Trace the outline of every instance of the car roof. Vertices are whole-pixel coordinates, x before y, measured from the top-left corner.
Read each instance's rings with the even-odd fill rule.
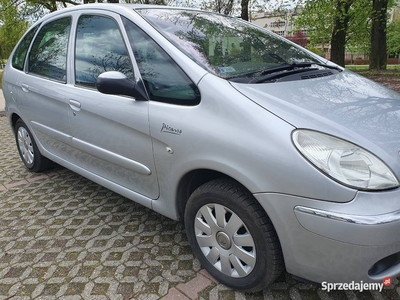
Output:
[[[162,5],[140,4],[133,4],[111,3],[91,3],[87,4],[83,4],[72,6],[67,7],[48,14],[38,20],[34,23],[32,27],[39,23],[45,21],[58,15],[62,15],[70,12],[93,9],[94,10],[105,10],[121,14],[126,13],[131,13],[136,10],[141,9],[159,9],[182,10],[199,11],[213,14],[213,12],[209,12],[193,8],[185,7],[166,6]]]
[[[67,12],[80,10],[85,9],[96,9],[114,11],[119,11],[123,10],[125,11],[130,10],[143,9],[147,8],[148,9],[172,9],[187,10],[207,12],[205,11],[193,8],[185,7],[166,6],[162,5],[137,4],[132,4],[110,3],[91,3],[89,4],[84,4],[72,6],[58,10],[47,15],[44,18],[48,16],[53,16],[58,14],[62,14]],[[213,12],[208,12],[211,13]]]

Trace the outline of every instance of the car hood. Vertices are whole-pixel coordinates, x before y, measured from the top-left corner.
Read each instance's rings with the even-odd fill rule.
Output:
[[[297,128],[307,128],[316,130],[340,137],[359,145],[375,154],[388,164],[400,179],[400,159],[399,155],[400,145],[400,94],[352,72],[346,70],[336,74],[321,78],[282,82],[255,84],[247,84],[231,82],[232,86],[251,100]]]

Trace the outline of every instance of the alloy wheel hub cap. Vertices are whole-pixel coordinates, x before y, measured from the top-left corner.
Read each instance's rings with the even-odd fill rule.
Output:
[[[220,247],[226,250],[228,250],[231,246],[231,241],[229,237],[226,233],[222,232],[218,232],[216,235],[216,238],[218,243]]]

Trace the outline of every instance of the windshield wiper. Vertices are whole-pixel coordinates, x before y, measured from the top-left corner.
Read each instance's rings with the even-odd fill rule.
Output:
[[[328,65],[322,63],[316,62],[302,62],[298,63],[294,62],[290,64],[286,64],[271,68],[264,70],[258,74],[261,76],[271,74],[276,72],[293,70],[297,68],[308,68],[312,66],[312,65],[316,65],[331,69],[336,69],[334,70],[342,71],[341,69],[336,66]]]
[[[328,65],[323,63],[317,62],[294,62],[290,64],[282,64],[278,66],[262,70],[253,71],[248,73],[240,74],[233,76],[229,77],[225,77],[225,79],[235,81],[233,82],[252,83],[257,83],[264,82],[271,79],[285,76],[306,71],[317,70],[316,68],[312,68],[313,65],[315,65],[330,69],[333,69],[340,72],[343,70],[340,67],[332,65]]]
[[[325,68],[332,69],[336,70],[340,72],[343,70],[338,67],[317,62],[305,62],[297,63],[293,62],[294,63],[279,66],[272,68],[267,69],[261,72],[252,80],[248,83],[259,83],[290,75],[302,72],[314,70],[319,70],[316,68],[312,68],[313,65],[321,66]]]
[[[256,75],[261,76],[271,74],[277,72],[284,71],[288,71],[293,70],[296,68],[305,68],[312,67],[310,66],[314,63],[309,62],[303,63],[305,62],[300,63],[296,63],[294,62],[290,64],[286,64],[264,70],[262,71],[258,74]]]
[[[266,69],[261,69],[254,71],[254,70],[250,72],[237,75],[229,77],[224,78],[227,79],[232,79],[240,77],[246,77],[244,76],[255,75],[251,77],[254,79],[253,80],[258,77],[265,75],[283,71],[288,71],[292,70],[296,68],[305,68],[310,67],[314,63],[309,62],[305,63],[294,63],[296,62],[289,64],[285,63],[278,66]]]

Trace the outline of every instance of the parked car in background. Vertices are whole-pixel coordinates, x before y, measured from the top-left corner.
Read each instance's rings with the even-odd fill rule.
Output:
[[[400,275],[400,188],[400,95],[346,70],[272,33],[242,20],[204,11],[157,6],[92,4],[76,6],[47,15],[32,26],[19,42],[8,61],[3,76],[6,111],[22,161],[29,170],[36,172],[48,169],[53,161],[155,211],[175,220],[183,220],[192,249],[204,268],[223,284],[241,291],[257,291],[272,283],[285,268],[291,274],[316,282],[381,282],[386,277]]]

